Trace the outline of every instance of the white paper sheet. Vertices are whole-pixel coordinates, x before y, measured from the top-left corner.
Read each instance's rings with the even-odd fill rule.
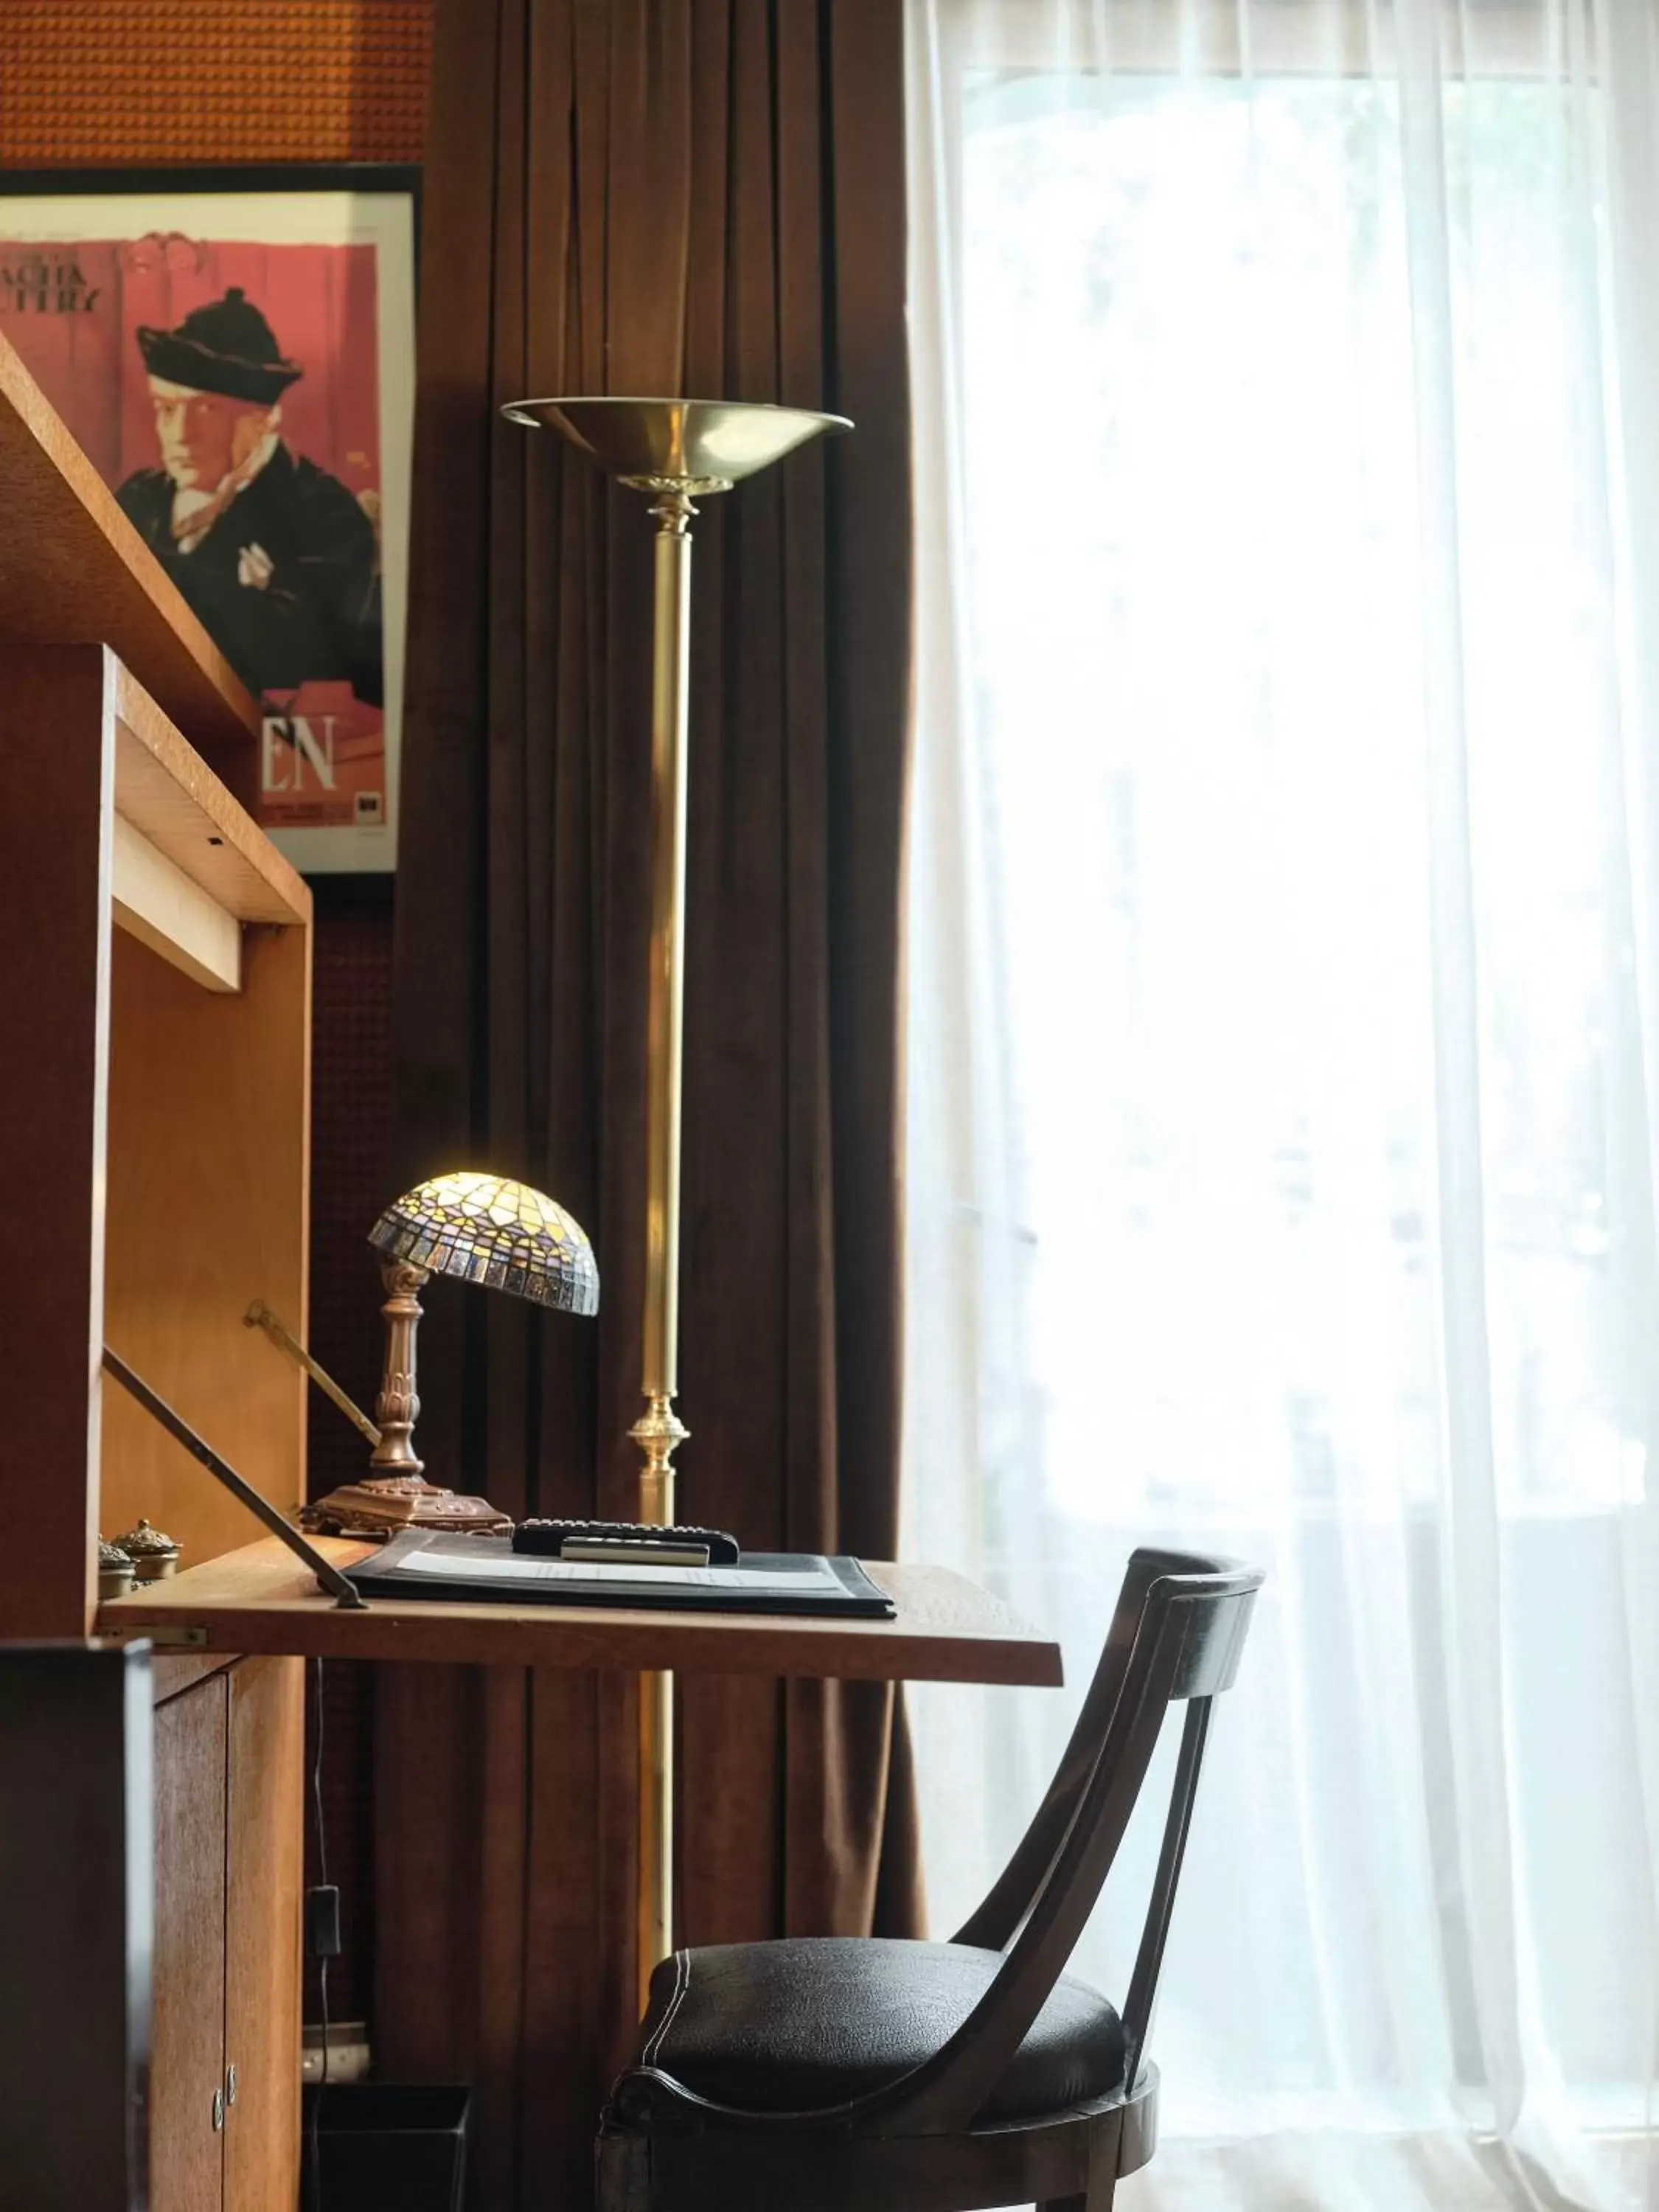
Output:
[[[696,1566],[561,1560],[526,1555],[473,1557],[461,1552],[421,1550],[398,1562],[397,1571],[448,1580],[544,1583],[572,1582],[713,1589],[757,1595],[800,1596],[844,1593],[844,1586],[824,1559],[810,1560],[787,1569]]]

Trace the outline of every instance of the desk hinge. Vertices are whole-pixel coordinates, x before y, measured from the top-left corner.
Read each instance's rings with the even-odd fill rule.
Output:
[[[119,1642],[148,1640],[158,1650],[206,1649],[209,1642],[209,1631],[204,1626],[155,1624],[150,1624],[99,1632],[105,1640]]]

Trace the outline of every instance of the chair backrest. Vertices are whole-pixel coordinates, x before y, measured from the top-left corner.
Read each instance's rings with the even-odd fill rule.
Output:
[[[893,2105],[909,2125],[931,2130],[968,2126],[1000,2077],[1065,1968],[1114,1862],[1171,1703],[1187,1701],[1188,1710],[1149,1909],[1123,2012],[1127,2083],[1134,2083],[1150,2029],[1158,1974],[1191,1817],[1213,1698],[1232,1685],[1261,1574],[1232,1562],[1189,1553],[1145,1549],[1132,1556],[1099,1664],[1053,1784],[1003,1875],[954,1940],[1004,1951],[1003,1965],[975,2010],[943,2049],[894,2088]]]

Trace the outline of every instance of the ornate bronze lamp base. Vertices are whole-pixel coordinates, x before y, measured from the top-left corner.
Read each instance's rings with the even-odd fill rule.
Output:
[[[311,1533],[383,1540],[410,1527],[447,1529],[452,1533],[502,1534],[513,1527],[512,1520],[481,1498],[464,1494],[416,1479],[397,1477],[343,1486],[301,1510],[301,1525]]]
[[[490,1533],[512,1528],[511,1519],[479,1497],[465,1495],[424,1480],[422,1462],[414,1453],[411,1434],[421,1407],[416,1389],[416,1335],[421,1315],[418,1291],[429,1279],[429,1270],[399,1259],[383,1261],[382,1276],[387,1296],[382,1310],[388,1327],[382,1382],[374,1413],[380,1437],[370,1461],[371,1474],[362,1481],[339,1487],[301,1510],[301,1525],[312,1532],[384,1540],[411,1526],[462,1533]]]

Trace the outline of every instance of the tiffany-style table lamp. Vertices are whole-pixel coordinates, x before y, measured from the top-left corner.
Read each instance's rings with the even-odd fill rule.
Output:
[[[693,503],[779,461],[807,441],[853,427],[841,416],[759,403],[626,397],[525,398],[501,410],[522,426],[552,428],[622,483],[651,496],[655,533],[650,814],[651,910],[647,1017],[647,1238],[641,1387],[647,1409],[629,1432],[641,1450],[639,1521],[647,1524],[675,1521],[673,1451],[689,1435],[676,1413],[687,753]],[[652,1967],[672,1950],[672,1679],[651,1674],[641,1683],[639,1967],[642,2008]]]
[[[365,1480],[337,1489],[305,1510],[306,1526],[329,1532],[390,1534],[410,1526],[479,1532],[510,1525],[487,1501],[427,1482],[412,1441],[417,1413],[416,1335],[422,1312],[418,1293],[434,1273],[480,1284],[548,1308],[591,1316],[599,1310],[599,1275],[588,1237],[569,1213],[550,1198],[523,1183],[484,1173],[448,1173],[420,1184],[386,1208],[370,1231],[369,1242],[381,1255],[386,1338],[382,1381],[374,1413],[380,1435]]]

